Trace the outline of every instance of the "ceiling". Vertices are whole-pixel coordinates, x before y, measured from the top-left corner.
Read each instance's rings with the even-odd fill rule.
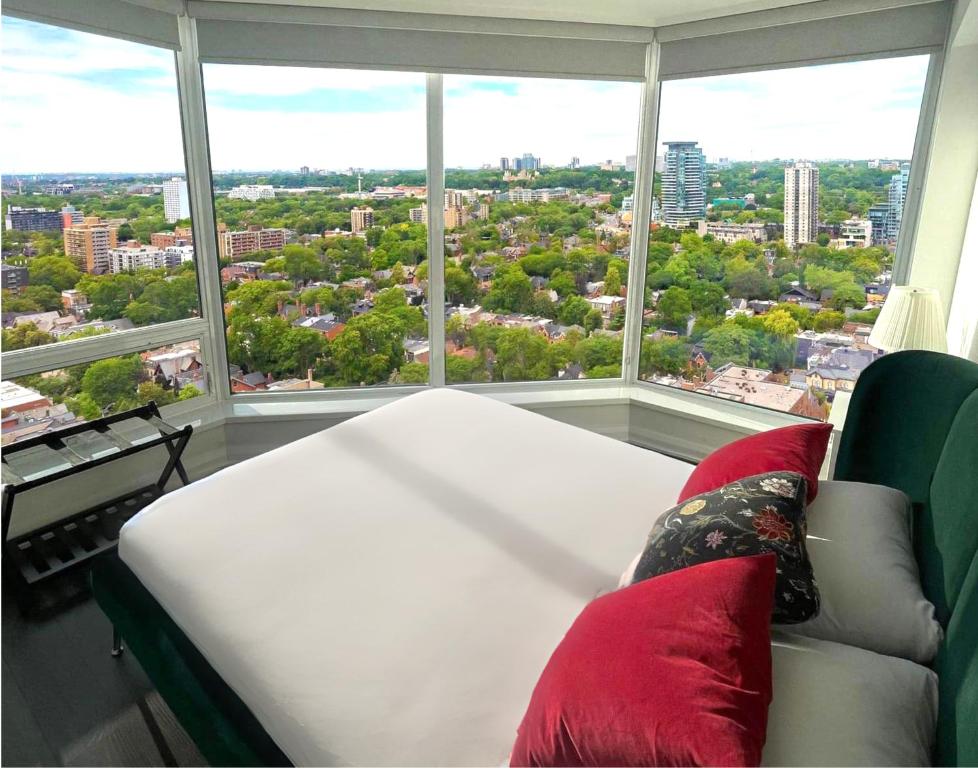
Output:
[[[536,20],[545,20],[647,26],[659,26],[772,8],[803,4],[814,0],[491,0],[380,0],[249,0],[209,0],[209,2],[259,2],[267,4],[339,8],[355,7],[360,10],[391,11]]]

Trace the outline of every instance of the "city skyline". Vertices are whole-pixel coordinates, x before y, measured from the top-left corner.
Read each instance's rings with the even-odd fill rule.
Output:
[[[184,167],[173,54],[166,50],[5,17],[3,65],[7,108],[0,120],[5,145],[23,148],[6,162],[5,174],[51,173],[174,172]],[[928,59],[927,55],[666,82],[662,88],[659,137],[695,136],[708,156],[757,161],[796,157],[814,160],[910,157]],[[421,169],[425,166],[424,75],[420,73],[224,65],[204,65],[214,171],[296,170],[303,165],[325,168]],[[495,164],[516,142],[539,153],[545,165],[567,166],[576,155],[585,166],[635,154],[640,84],[634,83],[447,75],[445,79],[445,166],[473,168]],[[67,142],[60,114],[89,114],[104,104],[104,113],[124,98],[130,115],[153,115],[153,120],[77,120]],[[834,103],[857,87],[859,113],[834,107]],[[793,93],[812,93],[812,99],[786,98]],[[276,134],[282,141],[254,140]]]

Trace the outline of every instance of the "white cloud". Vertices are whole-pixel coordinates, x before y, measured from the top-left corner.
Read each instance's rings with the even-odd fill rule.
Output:
[[[513,157],[528,152],[540,157],[548,164],[565,165],[576,155],[584,163],[597,163],[609,159],[623,161],[626,155],[636,153],[640,90],[638,83],[614,83],[526,78],[485,78],[449,76],[445,78],[445,162],[447,166],[477,167],[484,163],[497,164],[501,156]],[[515,93],[471,87],[480,84],[515,86]]]
[[[659,140],[698,140],[709,158],[724,156],[734,159],[808,158],[813,159],[890,157],[905,158],[911,157],[927,65],[927,56],[919,56],[665,82],[662,87]]]
[[[1,128],[4,173],[88,171],[166,171],[184,168],[172,52],[153,47],[27,23],[4,21]],[[726,156],[737,159],[910,157],[928,57],[914,57],[666,82],[662,87],[659,139],[697,139],[709,157]],[[415,73],[224,65],[204,66],[212,160],[215,170],[315,167],[418,168],[425,166],[424,75]],[[575,155],[586,164],[621,159],[636,151],[640,84],[541,79],[445,76],[445,165],[472,167],[531,151],[549,164],[564,165]],[[348,111],[331,111],[337,103],[321,103],[332,90]]]

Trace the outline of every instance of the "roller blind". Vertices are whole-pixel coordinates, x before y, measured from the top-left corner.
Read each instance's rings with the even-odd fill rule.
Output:
[[[180,48],[176,17],[175,13],[170,13],[120,0],[3,0],[2,9],[3,14],[38,22],[51,24],[102,35],[160,46],[176,50]]]
[[[378,68],[433,72],[460,72],[501,75],[523,73],[545,76],[575,78],[641,80],[644,76],[646,44],[643,40],[592,39],[541,34],[356,26],[339,24],[277,22],[197,17],[199,56],[204,62],[286,64],[351,68]],[[632,38],[642,37],[641,31],[632,30]],[[528,28],[539,29],[539,24],[528,23]]]
[[[660,79],[667,80],[730,72],[796,66],[828,61],[876,57],[887,54],[904,55],[932,50],[944,44],[950,8],[947,2],[933,2],[811,20],[762,26],[737,31],[697,34],[697,25],[691,24],[674,29],[665,27],[660,30],[661,40]]]

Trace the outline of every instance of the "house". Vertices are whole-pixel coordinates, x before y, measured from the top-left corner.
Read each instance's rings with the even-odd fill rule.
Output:
[[[231,376],[231,387],[232,393],[244,393],[265,390],[270,380],[262,373],[256,372],[245,374],[242,372]]]
[[[601,295],[591,297],[587,299],[592,308],[596,309],[601,313],[603,318],[607,320],[616,312],[624,310],[626,299],[618,296],[612,296]]]
[[[323,315],[319,314],[297,319],[293,321],[292,325],[296,327],[308,328],[316,331],[332,342],[345,328],[345,324],[337,320],[333,313],[328,313]]]
[[[430,344],[427,339],[405,339],[403,343],[406,358],[408,362],[421,363],[427,364],[430,359]]]
[[[794,286],[779,296],[779,302],[786,302],[795,303],[806,302],[810,305],[816,303],[819,299],[818,295],[799,286]]]

